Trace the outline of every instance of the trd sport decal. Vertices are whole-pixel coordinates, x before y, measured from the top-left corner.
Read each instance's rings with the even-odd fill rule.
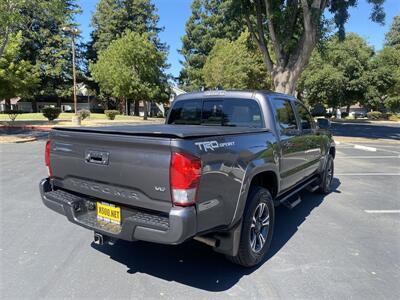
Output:
[[[196,145],[200,148],[199,149],[204,151],[207,152],[208,150],[215,151],[215,149],[233,146],[235,145],[235,142],[230,142],[218,143],[218,142],[214,140],[214,141],[196,142],[195,145]]]

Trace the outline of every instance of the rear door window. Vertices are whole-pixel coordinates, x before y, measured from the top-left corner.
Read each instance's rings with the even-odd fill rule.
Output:
[[[281,134],[289,134],[299,130],[298,129],[298,128],[296,119],[295,114],[289,100],[281,99],[274,99],[272,102],[275,114],[279,128],[278,129],[280,130]]]
[[[307,131],[311,130],[314,126],[314,122],[312,117],[311,115],[305,107],[304,105],[298,102],[297,101],[295,105],[300,121],[301,127],[303,131]]]

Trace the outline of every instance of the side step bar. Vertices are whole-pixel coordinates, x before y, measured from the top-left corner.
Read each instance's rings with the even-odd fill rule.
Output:
[[[286,200],[283,203],[287,208],[292,209],[295,207],[299,204],[300,204],[302,200],[299,194],[298,194],[294,196],[293,197]]]
[[[301,184],[297,186],[297,187],[290,191],[277,198],[276,200],[279,204],[283,204],[290,208],[293,208],[301,202],[301,200],[300,196],[296,196],[298,197],[294,201],[290,198],[295,195],[298,194],[299,191],[309,186],[311,186],[310,187],[312,191],[315,187],[311,185],[317,181],[320,178],[316,177],[309,180],[308,180]],[[286,203],[291,203],[289,204]]]

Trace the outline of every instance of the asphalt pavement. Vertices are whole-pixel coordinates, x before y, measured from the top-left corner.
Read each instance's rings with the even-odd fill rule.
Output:
[[[209,247],[194,241],[177,246],[167,246],[141,242],[132,243],[118,242],[112,246],[97,246],[92,243],[93,232],[70,223],[62,216],[44,207],[39,196],[38,181],[47,175],[43,159],[44,141],[22,144],[0,144],[0,227],[0,299],[52,299],[57,298],[106,299],[224,299],[231,298],[264,299],[400,299],[400,145],[379,143],[365,144],[339,143],[335,165],[334,191],[326,196],[305,192],[301,194],[303,201],[292,210],[280,206],[276,213],[277,223],[271,249],[267,258],[260,266],[250,269],[244,269],[227,262],[222,255],[213,252]]]

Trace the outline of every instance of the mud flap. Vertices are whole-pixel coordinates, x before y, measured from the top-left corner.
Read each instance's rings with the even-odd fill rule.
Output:
[[[241,219],[231,230],[225,233],[220,233],[213,236],[219,241],[218,246],[213,248],[214,251],[230,256],[236,256],[238,252],[241,234],[242,224],[242,220]]]

